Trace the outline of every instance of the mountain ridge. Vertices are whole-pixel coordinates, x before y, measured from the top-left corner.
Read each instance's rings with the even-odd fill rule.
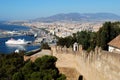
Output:
[[[63,21],[104,21],[109,20],[107,21],[112,20],[116,20],[116,21],[120,20],[120,16],[112,13],[59,13],[61,14],[57,14],[47,17],[43,17],[32,20],[35,21],[48,22]]]

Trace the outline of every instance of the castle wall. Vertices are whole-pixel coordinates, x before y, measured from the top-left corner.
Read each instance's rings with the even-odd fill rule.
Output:
[[[79,49],[80,50],[75,52],[71,49],[73,48],[62,48],[58,46],[54,47],[52,47],[53,55],[54,57],[55,55],[58,59],[56,63],[56,66],[59,68],[72,68],[76,70],[78,75],[84,75],[82,76],[86,79],[84,80],[119,80],[120,78],[120,55],[115,53],[111,53],[106,51],[101,50],[100,48],[96,47],[95,51],[93,51],[89,53],[85,52],[87,51],[82,50],[82,48],[80,45]],[[75,76],[73,75],[72,75],[73,77]]]

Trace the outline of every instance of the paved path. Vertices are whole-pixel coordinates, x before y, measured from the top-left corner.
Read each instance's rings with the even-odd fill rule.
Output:
[[[43,50],[39,52],[30,56],[24,56],[24,60],[26,61],[27,59],[31,59],[33,62],[36,58],[41,57],[45,55],[51,55],[52,54],[51,50]]]

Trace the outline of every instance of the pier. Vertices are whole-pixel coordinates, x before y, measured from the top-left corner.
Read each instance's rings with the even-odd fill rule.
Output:
[[[0,38],[3,38],[12,37],[23,36],[34,36],[35,34],[35,33],[28,31],[3,31],[2,33],[1,31]]]

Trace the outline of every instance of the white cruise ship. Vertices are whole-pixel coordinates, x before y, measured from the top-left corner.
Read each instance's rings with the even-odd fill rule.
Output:
[[[4,43],[9,44],[28,44],[32,42],[30,41],[25,41],[24,39],[20,39],[16,40],[12,38]]]

